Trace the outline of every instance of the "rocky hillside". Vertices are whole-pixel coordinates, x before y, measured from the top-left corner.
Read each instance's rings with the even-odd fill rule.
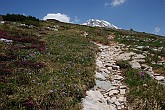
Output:
[[[23,109],[64,110],[79,110],[77,109],[89,110],[89,108],[95,109],[114,110],[130,109],[137,110],[164,110],[165,108],[165,61],[165,38],[151,34],[143,33],[112,28],[94,27],[64,23],[55,20],[43,21],[18,21],[16,18],[16,21],[1,21],[0,26],[0,110],[15,109],[19,110]]]

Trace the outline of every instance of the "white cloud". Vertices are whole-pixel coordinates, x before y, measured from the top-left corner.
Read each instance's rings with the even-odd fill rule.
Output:
[[[80,19],[76,16],[75,15],[74,23],[79,23],[80,21]]]
[[[54,19],[58,20],[62,22],[65,22],[70,23],[70,17],[68,17],[68,16],[64,14],[58,13],[54,14],[56,13],[48,13],[47,15],[43,17],[43,20],[50,19]]]
[[[110,3],[105,3],[104,5],[105,7],[111,5]]]
[[[126,1],[124,0],[113,0],[111,3],[111,5],[115,7],[116,6],[118,6],[124,3]]]
[[[159,33],[160,31],[160,27],[155,27],[154,31],[155,33]]]

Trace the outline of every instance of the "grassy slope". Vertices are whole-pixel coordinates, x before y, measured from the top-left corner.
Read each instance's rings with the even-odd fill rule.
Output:
[[[109,41],[107,39],[108,35],[113,33],[117,36],[115,40],[126,44],[129,40],[125,38],[119,39],[122,34],[126,35],[131,33],[125,33],[118,31],[110,29],[91,27],[83,26],[68,24],[57,22],[41,22],[39,27],[37,27],[30,29],[16,26],[17,24],[10,23],[5,25],[0,25],[0,30],[5,30],[13,36],[22,38],[23,37],[30,36],[29,39],[34,38],[38,42],[42,41],[46,43],[46,49],[42,51],[36,48],[14,50],[11,52],[9,52],[10,48],[16,46],[28,46],[33,44],[33,42],[27,43],[23,43],[19,41],[13,43],[12,45],[1,42],[0,43],[1,56],[4,57],[4,55],[9,56],[15,55],[17,58],[1,61],[1,65],[8,69],[14,71],[7,75],[1,72],[0,89],[1,96],[0,101],[0,109],[57,109],[69,109],[73,110],[75,109],[79,109],[80,106],[78,105],[81,99],[85,95],[85,91],[94,85],[94,75],[95,65],[94,60],[96,52],[98,51],[97,48],[91,41],[99,42],[105,44],[109,44]],[[12,62],[24,61],[24,59],[33,62],[24,66]],[[58,26],[58,31],[53,31],[46,29],[47,26]],[[36,68],[34,64],[39,63],[45,65],[40,68]],[[89,35],[86,37],[82,36],[84,32],[88,32]],[[146,35],[142,34],[142,38],[146,38]],[[131,36],[136,36],[139,34],[135,34]],[[157,43],[156,45],[158,46],[161,44]],[[157,37],[153,36],[154,40]],[[162,70],[159,66],[158,69]]]
[[[115,33],[116,35],[115,41],[122,43],[128,46],[129,46],[130,51],[134,51],[135,53],[139,53],[141,54],[146,53],[147,56],[145,60],[147,61],[145,63],[153,67],[153,68],[155,72],[163,75],[164,77],[165,75],[165,66],[163,66],[158,64],[154,64],[151,62],[157,62],[162,60],[160,59],[165,59],[165,38],[163,37],[158,36],[144,33],[130,32],[132,31],[120,32],[120,31]],[[139,46],[143,46],[143,48],[139,49],[137,47]],[[161,48],[160,50],[158,49]],[[135,49],[136,47],[136,51]]]
[[[17,56],[13,59],[1,60],[1,65],[5,68],[1,68],[1,76],[0,88],[1,95],[0,104],[0,109],[78,109],[80,106],[77,105],[85,95],[85,91],[94,86],[94,77],[95,65],[94,61],[97,48],[90,40],[101,42],[107,44],[106,35],[97,34],[101,31],[103,33],[102,29],[93,28],[89,27],[67,24],[56,22],[58,23],[48,22],[41,22],[40,27],[36,27],[32,29],[17,26],[17,24],[10,23],[4,25],[0,25],[0,30],[6,30],[9,34],[9,36],[16,36],[13,38],[19,38],[11,44],[7,44],[0,41],[1,57],[3,58],[6,56]],[[43,41],[46,45],[46,49],[41,51],[37,48],[19,49],[10,49],[16,46],[18,47],[35,45],[36,44],[33,40],[27,43],[24,43],[18,39],[24,39],[27,35],[29,40],[34,38],[38,42]],[[58,31],[53,31],[46,29],[48,25],[49,26],[58,26]],[[36,68],[35,65],[36,63],[40,63],[44,65],[42,68]],[[86,39],[83,34],[83,33],[88,30],[89,35]],[[23,64],[18,64],[15,62],[23,62],[23,61],[27,63]],[[8,75],[2,71],[9,71]],[[30,65],[27,61],[31,61]]]
[[[129,93],[127,95],[127,99],[129,103],[130,109],[133,110],[164,110],[165,108],[165,88],[163,85],[159,84],[154,80],[147,74],[141,70],[134,69],[129,65],[128,61],[118,61],[117,63],[121,68],[123,72],[123,76],[125,77],[124,82],[128,85],[129,89]]]
[[[127,61],[119,61],[118,64],[122,68],[123,72],[123,76],[125,77],[125,82],[128,86],[129,88],[129,94],[128,92],[127,97],[129,104],[129,106],[134,110],[164,110],[165,108],[165,87],[159,84],[154,80],[149,77],[145,72],[143,77],[142,72],[144,71],[142,70],[137,70],[130,67]],[[165,76],[165,66],[157,64],[152,64],[152,62],[157,62],[165,58],[165,50],[159,50],[157,49],[164,47],[165,49],[165,38],[148,34],[142,33],[130,32],[126,31],[128,32],[115,32],[116,36],[115,41],[125,44],[127,46],[129,46],[129,50],[139,54],[146,54],[146,58],[144,63],[153,67],[154,72],[162,75]],[[140,46],[142,46],[142,48],[136,48]]]

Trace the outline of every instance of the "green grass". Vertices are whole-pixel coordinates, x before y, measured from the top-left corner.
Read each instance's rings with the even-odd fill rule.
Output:
[[[125,79],[124,78],[124,82],[128,85],[129,89],[129,93],[127,95],[127,99],[130,107],[134,110],[164,110],[165,108],[165,89],[163,85],[159,84],[155,80],[151,79],[151,78],[148,74],[141,71],[142,70],[133,69],[130,67],[127,61],[118,61],[117,63],[121,68],[124,74],[123,75]]]
[[[37,49],[28,49],[10,50],[11,47],[16,46],[28,46],[32,44],[30,43],[13,42],[12,44],[7,44],[0,41],[0,48],[2,57],[7,56],[15,55],[16,57],[14,60],[10,59],[2,61],[1,65],[8,69],[13,71],[9,75],[5,75],[1,73],[0,88],[1,95],[0,96],[0,109],[3,110],[11,109],[13,110],[36,109],[41,109],[70,110],[76,110],[81,108],[80,102],[81,98],[85,96],[85,91],[94,86],[95,56],[98,50],[97,47],[90,41],[97,41],[101,43],[108,43],[105,33],[103,36],[103,30],[95,28],[87,27],[57,22],[41,22],[40,27],[36,27],[33,29],[29,29],[16,26],[16,24],[8,23],[10,24],[1,25],[0,28],[2,30],[8,31],[11,36],[20,37],[20,38],[24,37],[29,36],[29,38],[34,38],[39,41],[44,41],[46,44],[46,50],[40,51]],[[21,66],[14,63],[15,62],[24,60],[24,58],[32,63]],[[58,31],[44,30],[48,26],[55,26],[59,26]],[[44,64],[43,68],[35,68],[33,64],[37,62]],[[91,28],[94,31],[89,31],[89,35],[86,39],[83,35],[84,32],[89,30],[87,28]],[[98,31],[102,31],[102,35],[96,36],[93,32]]]
[[[127,31],[119,32],[119,30],[103,28],[83,26],[65,23],[57,22],[40,21],[40,25],[33,28],[28,28],[17,26],[18,22],[14,23],[9,22],[6,24],[0,26],[0,30],[9,31],[10,36],[14,36],[20,38],[25,38],[34,39],[35,42],[40,42],[34,46],[41,46],[44,41],[46,49],[41,51],[41,50],[37,48],[21,49],[11,49],[11,47],[18,46],[30,46],[34,43],[26,43],[15,41],[11,44],[7,44],[3,42],[0,42],[0,56],[5,59],[0,59],[0,68],[6,72],[0,72],[0,110],[27,110],[31,109],[36,110],[40,109],[47,110],[55,109],[56,110],[79,110],[81,107],[80,102],[81,98],[85,96],[85,91],[94,86],[95,62],[95,58],[98,48],[90,41],[92,41],[108,45],[111,43],[107,39],[109,34],[114,34],[118,36],[114,40],[125,44],[129,44],[131,42],[129,40],[124,38],[120,39],[119,35],[128,35]],[[155,85],[158,83],[152,81],[147,75],[145,79],[141,79],[137,74],[131,74],[132,72],[137,73],[137,70],[128,70],[128,73],[125,73],[127,81],[126,82],[130,87],[133,92],[140,87],[145,83]],[[136,99],[141,98],[140,96],[132,95],[133,93],[130,92],[130,103],[134,102],[133,97]],[[58,31],[52,31],[47,29],[48,26],[54,26],[58,27]],[[126,69],[131,67],[123,61],[122,67]],[[164,88],[157,94],[151,85],[151,89],[159,96],[163,93]],[[147,91],[151,94],[153,93],[150,89],[142,88],[140,89]],[[30,62],[21,65],[18,63],[25,60]],[[156,99],[157,103],[162,107],[164,103]],[[159,45],[159,43],[151,44],[157,46],[163,46],[164,40],[163,43]],[[88,36],[84,37],[83,35],[84,31],[88,33]],[[148,37],[155,40],[155,36],[150,36]],[[138,42],[133,43],[135,44],[131,44],[133,48]],[[138,81],[129,81],[131,78]],[[141,45],[145,45],[143,41],[141,41]],[[39,69],[38,64],[42,64]],[[160,66],[156,68],[156,69],[160,69]],[[138,39],[135,33],[136,39]],[[160,85],[157,86],[160,88]],[[8,74],[4,73],[7,72]]]
[[[85,91],[94,85],[94,76],[93,78],[95,68],[94,61],[95,54],[96,50],[94,47],[94,45],[89,42],[85,39],[80,36],[69,35],[65,34],[67,35],[56,35],[50,36],[46,38],[46,41],[49,42],[48,47],[49,49],[46,51],[51,54],[43,56],[44,62],[49,63],[47,68],[49,68],[51,75],[49,82],[54,84],[48,89],[51,90],[56,90],[56,92],[54,93],[48,94],[50,95],[47,100],[54,105],[50,105],[52,106],[63,109],[68,109],[76,103],[81,101],[81,98],[85,95]],[[59,98],[58,100],[54,100],[55,97]],[[64,97],[64,101],[61,101],[61,97],[63,99]],[[84,86],[86,84],[87,88]]]
[[[145,64],[152,66],[155,72],[163,75],[164,77],[165,75],[165,67],[164,65],[160,66],[154,65],[150,62],[154,62],[153,61],[157,63],[157,62],[161,60],[159,57],[160,56],[163,58],[161,59],[165,58],[165,50],[162,49],[161,51],[156,51],[152,50],[155,48],[157,49],[161,47],[165,48],[165,38],[163,37],[158,36],[149,34],[142,33],[138,33],[136,32],[133,34],[132,34],[128,31],[124,32],[126,33],[122,32],[115,32],[116,38],[113,40],[120,43],[122,43],[128,46],[129,44],[129,50],[134,52],[138,54],[143,54],[145,50],[146,53],[147,51],[147,56],[145,60],[146,60]],[[143,48],[141,49],[135,50],[133,49],[137,47],[138,46],[143,46]]]

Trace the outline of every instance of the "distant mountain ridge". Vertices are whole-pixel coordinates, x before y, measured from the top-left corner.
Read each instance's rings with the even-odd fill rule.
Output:
[[[120,29],[120,28],[108,22],[103,20],[93,19],[89,19],[87,22],[82,24],[83,25],[85,25],[95,27],[105,27],[109,28]]]

